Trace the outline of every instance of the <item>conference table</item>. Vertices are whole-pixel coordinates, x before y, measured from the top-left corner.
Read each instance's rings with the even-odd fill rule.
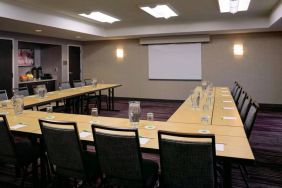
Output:
[[[216,143],[216,157],[224,162],[224,187],[231,187],[231,165],[233,161],[248,162],[253,162],[255,158],[253,154],[244,130],[242,122],[233,99],[228,88],[224,87],[214,87],[212,91],[212,99],[209,109],[203,110],[203,106],[205,102],[205,96],[200,100],[200,104],[198,108],[192,108],[191,103],[191,97],[188,97],[185,101],[170,118],[167,122],[141,120],[138,126],[138,130],[141,150],[145,152],[153,152],[158,153],[158,130],[162,130],[185,133],[198,133],[203,134],[207,133],[215,135]],[[13,109],[9,108],[7,116],[11,131],[19,135],[27,135],[36,137],[40,137],[41,133],[38,120],[40,118],[45,119],[49,119],[57,121],[73,121],[77,123],[79,133],[82,143],[93,145],[93,137],[91,127],[93,123],[107,126],[118,127],[132,127],[127,118],[100,117],[92,117],[88,115],[57,113],[49,113],[41,111],[24,110],[22,114],[18,115],[14,115]],[[69,89],[62,94],[59,90],[48,94],[46,99],[37,99],[33,97],[25,97],[23,102],[29,106],[43,104],[47,102],[54,101],[83,94],[119,86],[119,84],[105,85],[100,85],[95,88],[87,86],[77,89]],[[203,124],[202,119],[203,114],[210,117],[208,122]],[[194,89],[201,92],[201,86]]]
[[[108,90],[108,94],[109,100],[108,110],[112,110],[113,111],[115,110],[114,105],[114,89],[121,86],[121,84],[98,84],[95,87],[91,85],[87,86],[73,88],[61,90],[59,91],[48,92],[46,97],[42,98],[40,98],[35,95],[24,97],[24,106],[26,109],[29,108],[36,106],[47,104],[51,102],[54,102],[62,100],[67,99],[73,98],[85,95],[85,94],[89,94],[97,92],[99,92],[99,96],[103,90]]]

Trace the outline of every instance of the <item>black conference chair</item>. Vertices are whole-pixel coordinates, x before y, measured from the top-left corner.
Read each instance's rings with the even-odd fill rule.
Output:
[[[256,118],[259,109],[259,105],[257,104],[258,103],[252,102],[247,114],[246,118],[244,122],[244,126],[245,132],[247,136],[248,139],[250,139],[250,138],[252,131]],[[244,164],[240,163],[239,165],[241,174],[245,183],[246,183],[246,186],[249,187],[248,182],[248,172],[246,166]]]
[[[18,94],[21,95],[25,96],[25,97],[30,95],[29,92],[28,88],[26,87],[22,87],[18,88]]]
[[[240,96],[238,100],[237,108],[239,112],[240,112],[244,103],[245,98],[246,100],[247,93],[244,91],[242,91]]]
[[[252,101],[250,97],[246,97],[246,99],[245,99],[242,107],[240,112],[240,116],[243,123],[244,122],[246,118],[247,114],[251,104],[251,100]]]
[[[8,100],[8,98],[7,91],[5,90],[0,90],[0,101],[4,100]]]
[[[71,86],[69,82],[62,82],[60,85],[61,88],[64,89],[70,89],[71,87]]]
[[[237,81],[235,81],[231,90],[231,93],[234,98],[236,91],[238,87],[238,85]]]
[[[103,185],[112,185],[120,187],[154,187],[158,178],[158,164],[150,160],[143,159],[141,153],[140,149],[139,138],[137,129],[125,129],[110,127],[106,127],[98,125],[92,125],[93,136],[95,141],[94,142],[100,166],[101,170],[105,174],[105,178],[103,180]]]
[[[258,103],[252,102],[247,114],[246,118],[244,122],[244,126],[247,137],[250,138],[251,134],[256,118],[259,107]]]
[[[73,83],[74,88],[78,87],[82,87],[85,86],[85,83],[80,80],[74,80]]]
[[[33,144],[29,141],[27,140],[15,141],[13,136],[11,132],[5,115],[0,115],[0,164],[3,165],[14,165],[16,169],[17,168],[20,168],[23,172],[23,176],[21,182],[21,188],[22,186],[23,188],[26,177],[31,173],[27,171],[29,170],[28,169],[31,164],[32,166],[33,175],[34,173],[36,175],[35,171],[37,171],[37,159],[39,158],[40,154],[40,150],[37,144]]]
[[[238,90],[237,88],[234,98],[234,100],[237,106],[239,98],[241,94],[242,88],[241,86],[238,86]]]
[[[46,148],[48,158],[56,178],[55,187],[60,185],[62,178],[71,178],[83,180],[83,183],[87,183],[91,180],[95,180],[99,177],[100,173],[99,167],[96,155],[97,154],[86,151],[83,151],[80,140],[78,131],[77,126],[75,122],[66,122],[50,121],[39,119],[39,122],[42,134],[43,141]],[[74,182],[74,183],[76,187],[76,182]]]
[[[216,187],[217,185],[216,165],[215,154],[215,135],[189,134],[177,133],[162,131],[158,131],[159,148],[161,169],[160,187],[168,188],[195,187]],[[180,140],[176,138],[182,138]]]

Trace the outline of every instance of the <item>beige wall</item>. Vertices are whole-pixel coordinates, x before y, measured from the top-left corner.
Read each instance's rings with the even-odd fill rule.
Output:
[[[278,33],[265,33],[233,35],[217,35],[211,36],[211,42],[202,44],[202,64],[203,78],[211,81],[216,85],[222,85],[231,86],[234,80],[238,80],[255,99],[261,103],[267,103],[282,104],[282,32]],[[102,80],[106,83],[121,83],[123,86],[117,90],[116,96],[129,97],[165,99],[185,99],[190,93],[193,87],[200,83],[197,81],[164,81],[148,80],[148,50],[147,46],[140,45],[138,39],[126,40],[102,41],[87,43],[83,44],[83,77],[88,78],[97,77],[100,81]],[[234,57],[232,49],[235,42],[243,42],[245,53],[242,58]],[[115,49],[122,46],[126,55],[123,60],[117,60],[115,56]]]

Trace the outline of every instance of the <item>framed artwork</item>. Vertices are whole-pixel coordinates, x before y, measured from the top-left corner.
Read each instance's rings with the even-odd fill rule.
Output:
[[[32,49],[18,49],[18,66],[33,66],[34,64],[34,50]]]

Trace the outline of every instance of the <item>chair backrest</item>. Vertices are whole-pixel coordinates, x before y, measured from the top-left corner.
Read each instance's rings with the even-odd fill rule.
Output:
[[[251,99],[250,97],[246,97],[246,99],[245,99],[242,107],[240,112],[240,116],[243,123],[244,122],[246,118],[247,114],[251,104]]]
[[[107,127],[99,125],[92,125],[93,136],[95,141],[94,142],[101,170],[106,176],[106,178],[117,179],[124,182],[125,185],[129,183],[130,186],[136,185],[143,186],[144,184],[142,162],[142,157],[140,149],[139,138],[137,129],[124,129],[111,127]]]
[[[85,86],[85,83],[79,80],[75,80],[73,81],[73,85],[76,89],[76,87],[81,87]]]
[[[240,96],[242,89],[242,87],[238,86],[238,88],[235,94],[234,100],[236,104],[238,104],[238,100]]]
[[[253,101],[248,112],[246,118],[244,122],[244,127],[246,134],[248,138],[252,135],[251,134],[256,118],[259,106],[254,102]]]
[[[85,84],[86,86],[91,85],[93,85],[93,80],[91,79],[84,79]]]
[[[34,85],[33,88],[33,94],[37,94],[38,92],[37,91],[39,87],[44,88],[45,88],[46,92],[47,90],[47,88],[45,84],[42,84],[38,85]]]
[[[241,111],[244,101],[247,95],[245,91],[242,91],[240,96],[238,100],[237,108],[239,112]]]
[[[238,87],[238,85],[237,81],[235,81],[232,88],[231,93],[234,98],[236,91]]]
[[[0,90],[0,101],[4,100],[8,100],[7,91],[5,90]]]
[[[18,94],[21,95],[25,96],[29,96],[29,91],[27,87],[22,87],[18,88]]]
[[[5,115],[0,115],[0,154],[0,162],[16,164],[17,162],[16,156],[14,139],[10,131],[8,123]]]
[[[69,82],[62,82],[60,85],[61,88],[64,89],[70,89],[71,87],[71,86]]]
[[[63,176],[72,177],[82,178],[86,176],[85,171],[85,166],[83,162],[82,149],[81,144],[79,138],[77,126],[75,122],[66,122],[50,121],[39,119],[39,122],[42,134],[43,140],[45,144],[47,153],[51,164],[56,165],[56,174]]]
[[[177,133],[162,131],[158,132],[159,147],[161,170],[161,178],[160,183],[161,187],[177,188],[182,187],[216,187],[216,173],[215,150],[215,135],[189,134]]]

